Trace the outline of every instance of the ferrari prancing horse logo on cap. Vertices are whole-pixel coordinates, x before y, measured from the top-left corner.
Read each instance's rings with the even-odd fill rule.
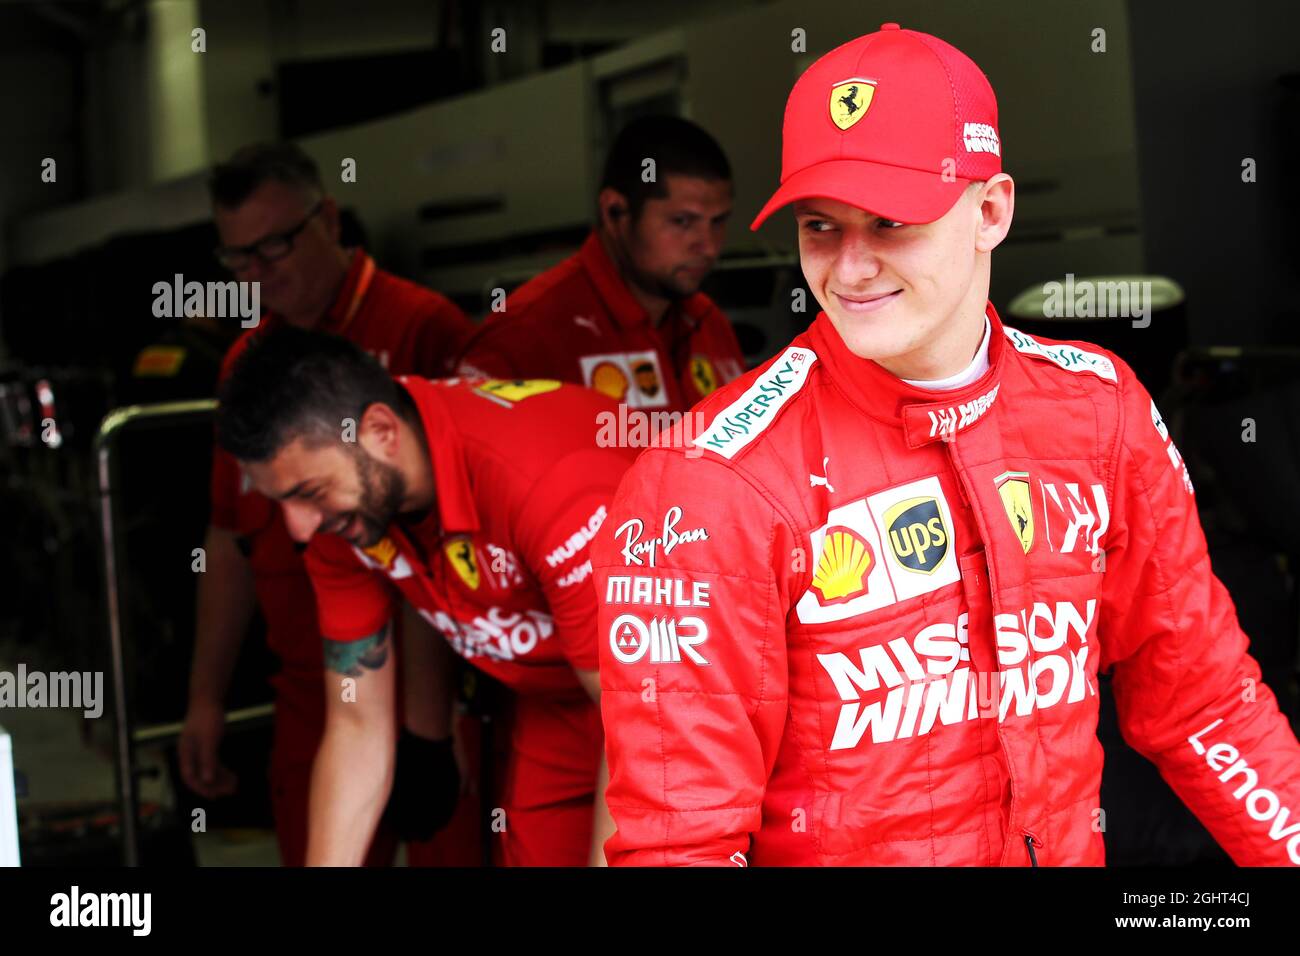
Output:
[[[833,86],[830,95],[829,111],[831,119],[839,129],[845,131],[854,125],[866,114],[874,96],[876,80],[865,78],[850,78]]]

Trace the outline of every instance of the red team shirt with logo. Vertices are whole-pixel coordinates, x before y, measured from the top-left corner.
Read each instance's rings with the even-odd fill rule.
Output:
[[[611,411],[613,403],[586,390],[552,381],[427,380],[399,377],[418,407],[431,456],[437,503],[414,522],[393,522],[385,538],[365,551],[334,535],[315,535],[306,554],[316,594],[322,635],[331,640],[350,641],[374,634],[392,616],[400,593],[471,663],[520,694],[583,695],[574,670],[597,670],[598,658],[589,546],[606,515],[607,505],[636,449],[596,447],[596,416]]]
[[[245,485],[237,461],[223,449],[215,446],[211,482],[211,524],[239,535],[251,565],[258,603],[265,620],[267,643],[282,663],[272,680],[277,700],[271,772],[272,800],[281,855],[285,865],[301,865],[305,858],[310,769],[324,727],[323,658],[314,598],[302,555],[290,537],[278,505]],[[358,249],[354,253],[334,302],[316,328],[321,331],[342,336],[371,354],[394,373],[444,374],[472,327],[462,312],[444,296],[378,269],[370,256]],[[277,315],[268,314],[234,343],[222,363],[223,380],[252,337],[283,322]],[[377,836],[367,862],[385,864],[394,850],[392,836]],[[469,861],[475,857],[471,829],[463,826],[458,859]],[[411,845],[412,859],[431,853],[446,840]]]
[[[472,327],[458,307],[439,294],[376,268],[372,259],[363,250],[356,250],[338,296],[316,330],[343,336],[372,355],[395,374],[443,375],[447,372],[452,358]],[[259,603],[266,620],[268,643],[288,670],[303,668],[317,673],[321,667],[320,639],[313,616],[314,601],[301,557],[289,535],[277,504],[245,486],[237,461],[223,449],[215,447],[211,483],[211,524],[242,536],[247,542]],[[253,336],[284,321],[270,313],[234,343],[222,363],[222,380]]]
[[[668,310],[658,327],[628,289],[593,231],[576,254],[516,289],[508,298],[504,312],[490,316],[468,342],[457,366],[461,374],[508,378],[546,377],[588,386],[631,408],[655,412],[684,412],[709,393],[743,373],[744,358],[730,324],[716,304],[704,293],[694,294]]]
[[[597,772],[604,746],[599,710],[582,687],[574,670],[597,670],[596,596],[591,586],[590,544],[605,520],[609,500],[637,451],[629,447],[598,447],[600,419],[616,413],[613,401],[589,390],[551,380],[512,381],[456,380],[433,382],[407,377],[398,379],[418,406],[433,470],[436,500],[427,513],[392,523],[384,540],[364,551],[333,535],[316,535],[306,555],[317,596],[323,636],[345,642],[374,634],[391,617],[398,595],[404,596],[466,660],[513,690],[509,756],[496,800],[511,823],[499,844],[502,862],[511,866],[583,866],[588,860]]]

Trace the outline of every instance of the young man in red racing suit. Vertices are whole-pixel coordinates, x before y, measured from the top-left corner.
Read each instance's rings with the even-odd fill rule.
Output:
[[[804,273],[824,312],[782,354],[697,405],[709,427],[688,447],[650,448],[625,477],[594,550],[594,577],[600,602],[602,706],[611,778],[606,799],[618,830],[605,847],[611,864],[926,865],[1101,865],[1104,861],[1097,678],[1112,672],[1124,739],[1146,756],[1234,859],[1242,865],[1300,864],[1300,748],[1250,655],[1229,596],[1212,573],[1186,469],[1151,398],[1121,359],[1089,344],[1044,341],[1004,326],[987,298],[991,253],[1011,227],[1015,187],[1001,167],[994,94],[976,65],[943,41],[889,24],[819,59],[794,86],[785,115],[782,185],[755,222],[793,201]]]

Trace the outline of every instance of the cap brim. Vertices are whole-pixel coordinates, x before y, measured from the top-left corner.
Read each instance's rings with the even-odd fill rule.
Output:
[[[751,224],[751,230],[757,230],[774,211],[796,200],[823,197],[843,202],[889,220],[910,224],[928,223],[940,218],[950,210],[970,181],[966,179],[945,179],[941,174],[859,160],[832,160],[802,169],[788,178],[768,201]]]

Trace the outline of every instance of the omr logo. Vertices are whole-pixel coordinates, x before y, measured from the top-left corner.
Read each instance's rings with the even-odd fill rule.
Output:
[[[949,537],[940,513],[937,500],[933,497],[919,497],[902,501],[887,510],[884,517],[890,548],[896,560],[906,569],[931,575],[941,566],[948,552]]]
[[[636,663],[648,655],[651,663],[670,663],[681,662],[684,656],[697,665],[705,665],[709,663],[695,647],[707,641],[708,627],[704,620],[695,616],[688,616],[677,619],[666,617],[655,617],[647,623],[634,614],[622,614],[612,622],[609,635],[611,651],[618,662],[629,664]]]

